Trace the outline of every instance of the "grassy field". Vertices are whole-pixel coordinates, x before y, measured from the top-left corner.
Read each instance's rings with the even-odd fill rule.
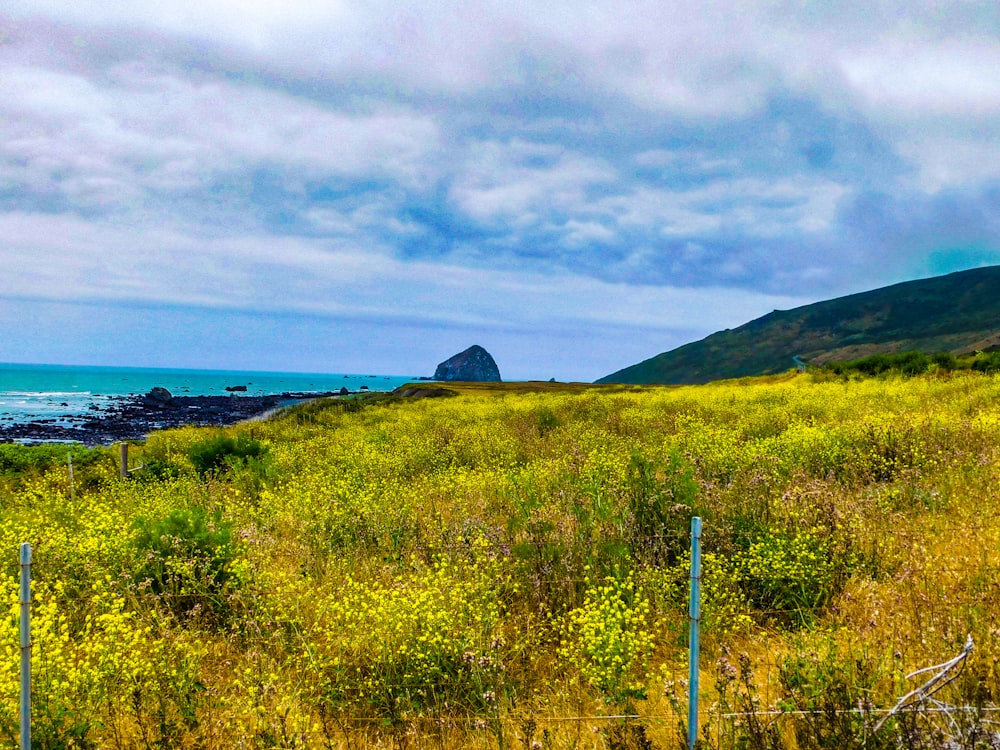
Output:
[[[75,450],[72,488],[64,449],[4,447],[0,454],[0,600],[0,747],[17,747],[18,665],[18,544],[34,544],[34,736],[36,748],[677,748],[685,745],[690,518],[705,519],[700,747],[713,748],[944,747],[992,747],[998,683],[1000,587],[1000,378],[962,373],[879,380],[802,374],[675,388],[526,384],[450,387],[453,397],[315,401],[274,419],[221,431],[190,428],[157,433],[132,449],[133,464],[145,467],[121,481],[114,449]],[[898,714],[874,732],[885,711],[931,675],[906,675],[956,656],[970,634],[975,646],[960,675],[933,696],[963,712]]]

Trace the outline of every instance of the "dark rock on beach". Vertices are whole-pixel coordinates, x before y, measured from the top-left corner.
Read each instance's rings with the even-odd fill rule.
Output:
[[[276,408],[315,398],[342,395],[338,392],[291,392],[262,396],[229,395],[207,396],[174,396],[166,389],[158,387],[143,395],[117,398],[106,408],[90,406],[90,413],[57,422],[50,419],[0,425],[0,442],[37,442],[70,441],[91,445],[105,445],[124,440],[140,440],[153,431],[186,425],[225,426],[259,417]]]
[[[169,406],[174,398],[168,389],[161,387],[153,387],[143,398],[145,403],[150,406],[157,407]]]
[[[498,368],[494,359],[484,348],[478,345],[473,346],[441,363],[436,368],[433,380],[437,381],[468,382],[501,382],[501,377]]]

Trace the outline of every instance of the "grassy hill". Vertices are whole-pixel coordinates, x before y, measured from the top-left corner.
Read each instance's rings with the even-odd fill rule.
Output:
[[[948,351],[957,354],[1000,346],[1000,267],[994,266],[904,283],[787,310],[778,310],[734,329],[728,329],[602,377],[597,383],[703,383],[720,379],[778,373],[795,367],[794,356],[810,364],[860,358],[878,353],[920,350],[929,352]]]

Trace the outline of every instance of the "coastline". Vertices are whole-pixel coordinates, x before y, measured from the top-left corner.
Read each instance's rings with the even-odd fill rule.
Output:
[[[264,418],[285,406],[318,398],[342,396],[342,392],[321,391],[317,392],[288,392],[260,396],[239,394],[200,396],[171,396],[165,400],[152,399],[150,394],[116,397],[108,408],[94,408],[91,414],[67,420],[46,419],[0,424],[0,443],[18,443],[75,442],[89,446],[106,445],[128,440],[143,440],[150,432],[182,426],[229,426],[241,422]]]

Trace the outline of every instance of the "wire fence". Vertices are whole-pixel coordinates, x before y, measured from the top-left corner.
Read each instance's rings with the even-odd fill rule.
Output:
[[[751,677],[735,673],[724,675],[706,695],[715,701],[699,711],[697,679],[689,677],[687,706],[692,707],[685,719],[682,702],[675,694],[670,711],[587,713],[548,715],[534,711],[518,720],[540,725],[588,724],[599,726],[633,725],[663,728],[678,737],[687,729],[687,747],[735,748],[778,747],[782,737],[801,731],[839,736],[846,742],[848,733],[864,747],[887,729],[889,720],[896,720],[895,735],[908,732],[912,746],[923,747],[935,737],[936,747],[965,747],[970,737],[982,739],[985,747],[1000,747],[1000,724],[995,717],[1000,708],[990,705],[964,705],[959,694],[946,701],[942,691],[959,677],[973,648],[971,636],[962,651],[951,660],[907,674],[906,681],[930,672],[929,680],[900,696],[893,707],[877,707],[867,704],[851,709],[829,702],[817,708],[803,708],[791,701],[774,703],[752,693]],[[484,729],[489,722],[500,720],[499,711],[492,715],[463,715],[431,710],[428,715],[391,716],[391,723],[412,726],[430,725]],[[491,542],[485,544],[480,540],[423,547],[425,555],[509,552],[509,543]],[[345,727],[385,728],[386,715],[364,715],[340,712],[335,720]],[[806,609],[817,614],[830,611],[828,605],[808,608],[748,608],[740,612],[757,617],[801,615]],[[22,658],[22,674],[27,663],[29,682],[22,681],[20,716],[30,715],[30,664],[30,634],[27,643],[22,635],[22,657],[26,645],[29,659]],[[245,632],[238,637],[242,643],[269,645],[284,636],[279,632],[253,634]],[[211,601],[213,596],[204,592],[173,593],[161,591],[157,598]],[[573,587],[592,583],[592,578],[564,577],[545,582]],[[770,674],[786,669],[788,664],[766,660],[754,666]],[[411,690],[435,688],[436,682],[410,682],[400,688]],[[22,723],[21,748],[30,748],[30,722]],[[30,595],[22,597],[21,630],[31,617],[26,609]],[[681,541],[681,534],[647,535],[650,540]],[[697,614],[692,607],[690,642],[697,642]],[[297,729],[298,734],[327,734],[329,730]],[[513,713],[502,718],[508,723],[517,719]],[[699,719],[704,725],[700,736],[696,730]],[[26,552],[30,577],[31,552]],[[25,558],[22,546],[22,573]]]

